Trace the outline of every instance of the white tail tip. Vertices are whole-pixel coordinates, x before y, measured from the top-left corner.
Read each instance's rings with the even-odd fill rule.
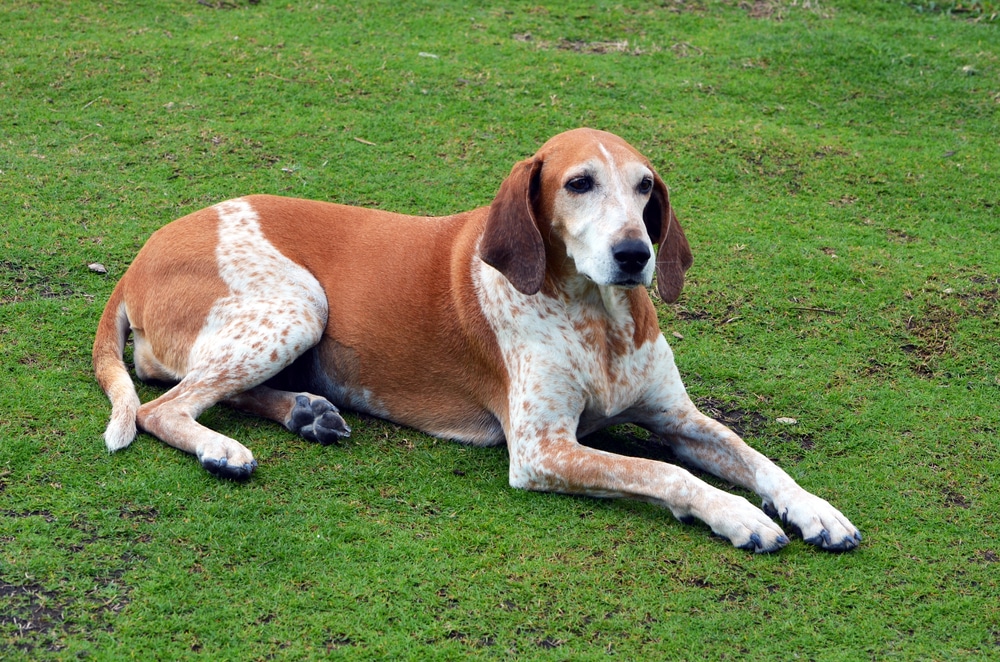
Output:
[[[133,395],[127,402],[113,407],[112,415],[104,435],[105,442],[109,452],[114,452],[129,446],[137,435],[136,416],[140,403],[138,397]]]

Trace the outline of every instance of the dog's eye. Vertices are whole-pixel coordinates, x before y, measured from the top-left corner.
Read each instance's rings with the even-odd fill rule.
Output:
[[[580,176],[569,180],[565,185],[566,189],[574,193],[580,194],[588,192],[592,189],[594,184],[593,179],[589,176]]]
[[[643,195],[649,194],[652,189],[653,185],[653,180],[649,177],[644,177],[639,184],[637,188],[638,192]]]

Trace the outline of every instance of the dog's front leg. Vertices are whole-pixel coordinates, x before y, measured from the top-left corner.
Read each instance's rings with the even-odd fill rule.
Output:
[[[649,429],[669,442],[673,451],[683,462],[753,491],[762,497],[764,511],[773,516],[777,516],[809,543],[830,551],[847,551],[856,547],[861,540],[860,532],[841,512],[822,499],[804,490],[784,471],[763,455],[750,447],[737,434],[699,411],[686,395],[667,410],[657,414]]]
[[[716,489],[679,467],[661,462],[612,454],[580,445],[575,438],[576,423],[568,421],[562,425],[536,426],[507,434],[510,457],[510,484],[516,488],[600,497],[629,497],[653,502],[666,507],[681,521],[690,521],[693,517],[702,520],[717,534],[729,540],[734,546],[758,552],[774,552],[789,542],[779,526],[745,499]]]

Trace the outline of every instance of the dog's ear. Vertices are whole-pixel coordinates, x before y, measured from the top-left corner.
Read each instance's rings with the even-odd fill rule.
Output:
[[[518,291],[530,295],[537,293],[541,288],[545,273],[545,249],[535,216],[535,202],[537,198],[542,160],[534,158],[517,163],[502,184],[489,210],[485,229],[480,246],[480,256],[482,260],[502,273]]]
[[[654,173],[654,187],[649,200],[643,212],[643,219],[651,240],[658,244],[656,263],[657,289],[659,296],[666,302],[671,303],[677,300],[683,287],[685,271],[693,264],[693,256],[688,242],[670,204],[668,190],[660,177]]]

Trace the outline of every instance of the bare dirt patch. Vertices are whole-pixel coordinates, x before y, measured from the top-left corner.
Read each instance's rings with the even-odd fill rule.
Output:
[[[740,0],[739,7],[747,11],[749,17],[755,19],[779,21],[783,20],[788,16],[789,12],[796,9],[810,11],[825,17],[830,16],[825,10],[821,9],[819,0]]]
[[[131,589],[122,582],[122,578],[129,567],[141,562],[141,557],[127,551],[119,557],[97,558],[101,569],[77,582],[68,577],[50,585],[28,575],[15,576],[0,573],[0,660],[15,651],[31,656],[42,652],[57,653],[66,647],[64,641],[68,634],[82,635],[89,641],[87,634],[96,627],[111,630],[110,619],[129,603]],[[69,545],[57,543],[50,553],[63,555],[67,550],[74,555],[86,553],[86,548],[97,540],[96,527],[82,518],[76,518],[67,525],[72,529],[85,532],[85,537]],[[8,511],[0,511],[0,516],[10,518],[39,518],[56,527],[61,519],[46,510]],[[17,538],[11,537],[7,542],[13,543]]]
[[[19,302],[27,299],[40,298],[56,298],[73,296],[78,293],[70,284],[55,281],[34,267],[3,259],[0,263],[0,305]]]
[[[570,51],[587,54],[605,55],[612,54],[623,54],[637,56],[650,52],[645,49],[630,43],[629,40],[599,41],[572,40],[563,38],[556,41],[538,40],[530,33],[513,34],[513,38],[518,41],[534,44],[538,50],[555,50]],[[659,50],[653,47],[652,51]]]
[[[944,291],[946,299],[930,301],[921,312],[909,316],[902,322],[908,338],[899,348],[914,359],[913,371],[927,377],[934,375],[935,362],[940,358],[954,353],[954,337],[959,323],[967,318],[991,319],[995,314],[1000,295],[999,279],[982,276],[973,276],[970,280],[975,287],[963,292],[952,292],[949,288]]]

